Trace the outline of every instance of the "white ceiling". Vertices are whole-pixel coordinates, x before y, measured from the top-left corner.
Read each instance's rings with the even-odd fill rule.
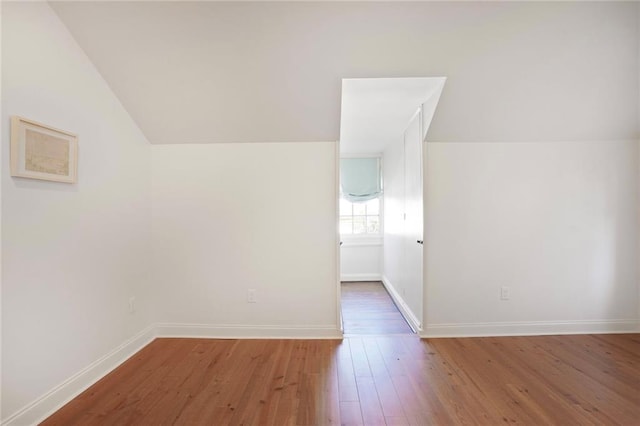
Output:
[[[608,140],[635,137],[638,126],[638,88],[637,9],[636,4],[587,2],[356,2],[312,1],[308,2],[108,1],[53,2],[49,3],[151,143],[281,142],[334,141],[340,138],[341,88],[343,79],[445,76],[448,81],[429,132],[429,141],[447,142]],[[388,118],[406,114],[393,109]],[[346,127],[344,137],[353,132]]]
[[[375,154],[383,152],[387,144],[400,139],[411,118],[420,106],[424,103],[438,90],[442,90],[443,78],[372,78],[370,79],[343,79],[342,90],[341,121],[340,130],[340,148],[341,154]]]

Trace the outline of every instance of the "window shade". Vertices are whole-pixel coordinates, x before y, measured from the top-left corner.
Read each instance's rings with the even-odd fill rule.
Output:
[[[342,197],[351,202],[364,202],[378,197],[381,193],[380,158],[348,158],[340,160],[340,181]]]

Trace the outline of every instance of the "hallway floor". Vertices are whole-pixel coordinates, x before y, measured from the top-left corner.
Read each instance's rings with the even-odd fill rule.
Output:
[[[374,335],[392,335],[413,334],[411,329],[399,311],[381,282],[341,282],[341,303],[345,336]]]

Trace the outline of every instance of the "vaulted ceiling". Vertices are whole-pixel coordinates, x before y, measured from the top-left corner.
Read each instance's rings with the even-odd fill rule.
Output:
[[[431,116],[426,112],[436,108],[446,78],[413,78],[343,79],[342,88],[341,120],[340,127],[340,153],[345,154],[381,154],[389,144],[402,142],[404,133],[411,119],[422,105],[425,111],[423,124],[425,133],[431,125]]]
[[[418,2],[54,2],[50,3],[151,143],[188,143],[298,141],[330,141],[339,139],[342,78],[448,77],[428,138],[435,141],[515,141],[608,139],[633,137],[637,127],[638,51],[629,38],[638,25],[635,4]]]

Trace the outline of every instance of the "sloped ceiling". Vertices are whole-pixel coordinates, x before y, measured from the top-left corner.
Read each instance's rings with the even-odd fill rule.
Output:
[[[401,142],[406,128],[419,107],[429,101],[427,108],[435,109],[439,99],[439,95],[445,82],[445,78],[383,78],[379,79],[344,79],[342,85],[342,95],[340,133],[340,154],[381,154],[389,144]],[[429,128],[430,120],[424,123],[425,131]]]
[[[50,4],[152,143],[190,143],[296,141],[330,141],[339,139],[342,78],[447,76],[448,80],[428,137],[433,141],[532,141],[622,139],[635,136],[637,117],[638,52],[635,39],[637,22],[636,5],[628,3],[412,2],[54,2]]]

